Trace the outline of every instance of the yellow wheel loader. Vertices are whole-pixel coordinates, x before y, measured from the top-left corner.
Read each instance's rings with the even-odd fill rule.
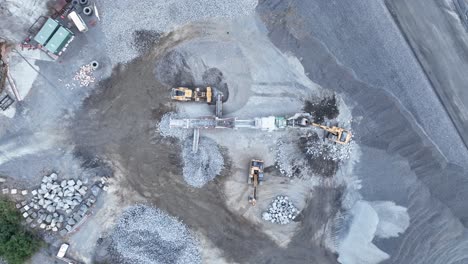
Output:
[[[205,102],[209,104],[213,102],[212,88],[210,87],[203,88],[199,88],[175,87],[177,88],[172,88],[171,94],[171,98],[172,100],[183,101],[188,101]]]

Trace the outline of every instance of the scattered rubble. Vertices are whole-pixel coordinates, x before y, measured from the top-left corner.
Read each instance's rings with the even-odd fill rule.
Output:
[[[88,86],[95,81],[95,77],[93,75],[94,68],[93,67],[91,64],[86,64],[88,65],[81,66],[80,69],[75,75],[73,79],[74,80],[79,82],[80,86],[81,87],[85,86],[86,87]]]
[[[160,210],[143,205],[136,205],[126,209],[114,228],[110,237],[112,241],[108,249],[113,263],[128,263],[155,264],[160,263],[191,264],[201,263],[201,256],[199,250],[199,243],[187,229],[185,225],[173,217]]]
[[[266,221],[271,221],[269,222],[280,224],[282,225],[290,223],[298,215],[299,211],[293,204],[290,200],[288,196],[282,196],[280,195],[275,198],[271,204],[269,209],[265,212],[262,213],[262,219]]]
[[[307,132],[307,135],[298,135],[299,140],[293,139],[286,137],[277,141],[276,146],[276,154],[275,158],[276,166],[285,177],[309,178],[315,175],[326,177],[331,177],[335,175],[338,169],[339,162],[349,159],[355,143],[353,140],[346,144],[340,144],[334,143],[326,139],[322,138],[315,132]],[[319,133],[323,134],[320,130]]]
[[[303,178],[312,176],[312,172],[308,162],[297,146],[288,140],[284,139],[279,139],[276,144],[276,155],[275,157],[276,167],[280,170],[281,174],[287,177],[292,177]]]
[[[203,186],[208,182],[214,179],[221,171],[224,167],[224,159],[216,142],[208,138],[203,137],[200,138],[198,151],[195,155],[192,151],[192,139],[186,139],[183,144],[182,150],[183,166],[183,177],[188,184],[194,187],[199,188]]]

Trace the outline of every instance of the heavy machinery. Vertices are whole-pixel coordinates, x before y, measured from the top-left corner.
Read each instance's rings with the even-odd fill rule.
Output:
[[[250,163],[249,173],[248,178],[248,183],[249,185],[253,185],[253,193],[248,197],[249,203],[253,206],[255,206],[257,197],[257,187],[262,184],[263,180],[264,161],[262,160],[253,159]]]
[[[206,102],[209,104],[213,102],[212,88],[211,87],[201,88],[197,88],[178,87],[176,88],[172,88],[171,95],[171,99],[179,101],[187,101]]]
[[[348,144],[351,139],[352,135],[349,131],[339,127],[333,126],[327,126],[315,123],[312,123],[312,126],[318,127],[324,130],[325,130],[325,137],[329,140],[336,143],[343,144]]]

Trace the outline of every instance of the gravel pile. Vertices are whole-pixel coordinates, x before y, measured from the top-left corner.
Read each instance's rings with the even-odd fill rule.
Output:
[[[323,140],[313,137],[309,137],[306,146],[306,154],[313,158],[321,158],[325,160],[341,161],[344,160],[349,159],[352,148],[355,141],[350,141],[350,143],[343,145],[337,143],[335,144],[327,140]]]
[[[74,80],[79,82],[80,87],[86,87],[88,86],[95,81],[95,77],[93,76],[93,72],[94,70],[90,63],[86,65],[82,66],[81,65],[80,69],[75,75],[73,79]]]
[[[216,142],[208,138],[200,137],[198,152],[195,155],[192,151],[192,139],[188,139],[184,141],[182,149],[183,165],[183,176],[186,182],[191,186],[199,188],[215,178],[220,173],[224,166],[224,159]]]
[[[162,116],[161,120],[157,127],[157,132],[158,132],[164,137],[172,137],[177,138],[182,140],[190,136],[191,132],[190,130],[186,129],[175,128],[171,128],[169,124],[171,118],[180,118],[181,116],[174,112],[168,112]]]
[[[268,210],[262,214],[262,219],[266,221],[270,221],[270,222],[284,225],[289,223],[297,216],[299,212],[298,210],[289,199],[289,197],[285,196],[277,196],[273,201],[270,206]]]
[[[199,244],[183,224],[175,218],[158,209],[153,208],[143,205],[138,205],[127,208],[119,220],[110,237],[112,241],[109,247],[109,252],[113,260],[112,263],[129,264],[137,263],[142,264],[164,264],[168,263],[183,264],[192,264],[201,263],[201,256],[199,250]]]
[[[129,36],[133,36],[135,31],[144,32],[167,32],[172,30],[177,27],[193,22],[210,18],[221,17],[231,18],[246,15],[254,12],[257,4],[257,0],[238,0],[234,1],[226,0],[213,0],[209,1],[197,0],[141,0],[136,3],[132,1],[122,0],[102,0],[99,7],[101,12],[101,21],[106,38],[106,43],[109,56],[111,56],[112,63],[126,62],[138,56],[138,44]]]

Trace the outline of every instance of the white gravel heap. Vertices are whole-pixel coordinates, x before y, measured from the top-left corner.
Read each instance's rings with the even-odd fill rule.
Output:
[[[293,204],[289,199],[289,197],[280,195],[275,198],[271,204],[268,210],[262,214],[262,219],[270,222],[284,225],[289,223],[298,215],[299,211]]]
[[[93,72],[94,70],[90,63],[86,65],[82,66],[81,65],[80,69],[75,75],[73,79],[74,80],[79,82],[80,87],[86,86],[84,87],[87,87],[88,86],[95,81],[95,77],[93,76]]]
[[[107,50],[113,64],[120,62],[126,62],[138,56],[137,50],[133,45],[133,32],[137,30],[145,30],[159,32],[168,32],[180,26],[210,18],[221,17],[231,18],[239,16],[243,16],[254,12],[257,4],[257,0],[212,0],[208,1],[202,0],[141,0],[136,2],[124,0],[101,0],[99,5],[101,17],[101,21],[106,38]]]
[[[188,184],[194,187],[199,188],[203,186],[208,182],[212,180],[220,173],[224,166],[224,159],[216,142],[208,138],[201,137],[199,143],[198,153],[192,153],[192,139],[186,139],[182,146],[183,170],[183,177]]]
[[[157,132],[158,132],[164,137],[172,137],[177,138],[182,140],[188,137],[191,133],[191,131],[187,129],[175,128],[171,128],[169,124],[170,124],[171,117],[172,118],[178,118],[182,117],[178,114],[174,112],[168,112],[162,116],[161,120],[157,127]]]
[[[194,264],[201,263],[201,258],[198,241],[194,238],[185,225],[173,217],[160,210],[143,205],[136,205],[126,209],[120,218],[111,235],[112,242],[109,248],[114,263],[129,264],[137,263],[142,264],[163,264],[167,263],[184,264]]]

